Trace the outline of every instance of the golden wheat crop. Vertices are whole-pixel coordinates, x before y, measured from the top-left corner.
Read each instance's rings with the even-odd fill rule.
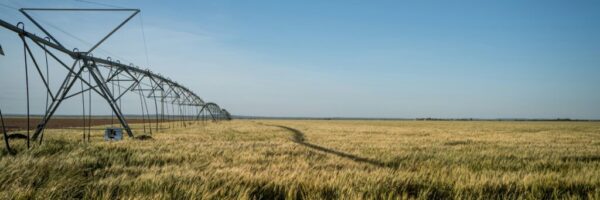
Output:
[[[74,198],[97,199],[362,199],[404,199],[408,198],[427,199],[453,198],[458,199],[518,199],[563,198],[600,199],[600,122],[468,122],[289,120],[235,120],[230,122],[208,123],[191,123],[187,126],[162,130],[153,134],[153,140],[127,140],[116,142],[103,142],[101,130],[94,132],[91,143],[81,142],[81,130],[47,130],[44,144],[25,150],[22,140],[13,142],[20,152],[13,156],[3,151],[0,155],[0,199],[65,199]]]

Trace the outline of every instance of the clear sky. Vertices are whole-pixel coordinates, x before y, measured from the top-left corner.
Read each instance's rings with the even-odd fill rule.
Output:
[[[115,56],[165,75],[187,86],[206,100],[215,102],[236,115],[326,117],[395,117],[558,118],[600,119],[600,1],[532,1],[306,1],[167,1],[116,1],[104,1],[112,5],[141,9],[142,13],[102,46],[104,52],[96,52],[97,57]],[[0,43],[8,55],[0,58],[0,106],[5,113],[25,113],[22,46],[16,34],[0,28]],[[74,17],[72,13],[35,14],[36,16],[91,43],[95,41],[125,15]],[[14,7],[102,7],[94,4],[74,1],[30,1],[0,0],[2,4]],[[13,24],[27,19],[5,6],[0,6],[0,18]],[[79,113],[80,104],[69,105],[61,110],[62,114]],[[62,39],[82,49],[76,40],[63,34]],[[39,87],[34,88],[35,100],[41,100],[44,96]],[[142,32],[146,38],[148,60],[146,57]],[[43,107],[42,103],[33,109],[39,113]],[[27,28],[34,29],[29,22]]]

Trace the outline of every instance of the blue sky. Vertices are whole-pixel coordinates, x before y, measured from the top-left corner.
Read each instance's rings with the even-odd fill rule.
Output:
[[[600,119],[600,2],[596,1],[271,1],[195,1],[172,3],[132,0],[128,1],[104,1],[109,4],[142,9],[142,17],[137,17],[102,46],[104,52],[97,52],[97,56],[117,55],[124,60],[146,66],[187,86],[206,100],[215,102],[237,115],[329,117],[401,117],[550,118],[571,118]],[[41,13],[39,17],[92,43],[124,15],[74,17],[70,13],[45,15]],[[14,33],[0,29],[0,43],[8,55],[0,58],[0,85],[21,85],[23,70],[22,46]],[[24,88],[2,86],[0,90],[0,105],[6,113],[24,113]],[[15,7],[100,7],[89,3],[73,1],[30,1],[2,0],[3,4]],[[25,20],[20,14],[5,7],[0,7],[0,19],[14,23]],[[59,110],[64,114],[79,113],[78,106]],[[148,53],[146,58],[141,28],[142,20]],[[65,35],[65,39],[77,47],[84,46]]]

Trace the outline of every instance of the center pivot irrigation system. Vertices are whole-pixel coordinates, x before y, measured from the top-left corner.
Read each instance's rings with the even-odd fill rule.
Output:
[[[92,52],[108,38],[139,13],[140,9],[75,9],[53,8],[22,8],[18,10],[47,36],[42,38],[25,30],[24,23],[20,22],[14,25],[0,19],[0,26],[10,31],[17,33],[23,44],[23,48],[27,102],[27,146],[30,147],[30,140],[42,142],[44,130],[63,101],[67,99],[80,96],[82,100],[84,133],[85,140],[86,112],[86,97],[88,101],[87,113],[88,141],[91,123],[91,97],[92,91],[105,100],[112,110],[112,119],[116,118],[129,137],[133,137],[134,133],[122,111],[122,97],[127,93],[138,93],[140,100],[139,104],[142,110],[142,118],[144,122],[144,132],[146,132],[146,123],[156,122],[156,130],[159,126],[159,122],[172,121],[180,121],[185,125],[183,121],[200,120],[231,120],[230,114],[216,104],[203,101],[197,94],[177,82],[149,70],[140,68],[132,64],[126,65],[117,60],[113,60],[109,57],[105,59],[92,56]],[[70,50],[65,47],[30,15],[31,11],[55,12],[60,11],[83,12],[132,12],[128,17],[87,51]],[[30,127],[29,72],[28,59],[30,59],[45,88],[47,97],[45,111],[36,127]],[[52,59],[59,63],[57,67],[66,69],[67,73],[59,87],[52,87],[50,83],[48,60]],[[9,141],[10,137],[2,118],[3,133],[6,147],[10,151]],[[36,58],[32,50],[34,47],[43,50],[43,58]],[[76,82],[80,82],[81,88],[74,87]],[[147,98],[155,103],[148,105]],[[35,130],[30,138],[31,129]],[[153,125],[149,126],[151,133]],[[151,109],[156,112],[150,114]],[[43,69],[45,63],[45,74]]]

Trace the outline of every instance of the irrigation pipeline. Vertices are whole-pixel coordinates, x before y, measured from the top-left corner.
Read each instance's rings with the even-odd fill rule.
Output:
[[[111,121],[116,117],[121,126],[130,137],[134,136],[122,109],[122,97],[129,93],[139,93],[143,121],[144,133],[148,122],[150,133],[152,133],[152,121],[146,98],[154,99],[155,130],[159,129],[158,122],[165,122],[165,103],[167,107],[167,121],[178,121],[182,123],[174,123],[185,126],[185,120],[197,120],[210,118],[214,121],[225,120],[230,120],[231,116],[227,110],[220,108],[217,104],[206,102],[191,90],[175,81],[147,69],[143,69],[134,65],[124,65],[118,60],[113,61],[110,57],[105,59],[93,56],[91,52],[140,11],[136,9],[59,9],[21,8],[20,11],[38,28],[45,34],[45,39],[25,30],[24,24],[20,21],[16,26],[0,19],[0,26],[8,30],[18,34],[23,43],[27,106],[27,146],[30,147],[30,140],[42,142],[44,129],[64,100],[81,94],[82,101],[83,139],[89,141],[92,122],[92,93],[94,93],[107,103],[112,110]],[[69,51],[25,11],[111,11],[115,12],[128,11],[134,13],[86,52],[75,49]],[[30,96],[29,91],[30,81],[28,65],[29,61],[34,65],[46,91],[46,106],[42,118],[34,129],[33,135],[30,135]],[[59,64],[51,67],[58,68],[63,68],[68,71],[59,88],[53,88],[49,81],[50,67],[48,63],[50,58]],[[46,74],[43,73],[29,44],[31,43],[44,52]],[[79,92],[74,86],[77,81],[82,86]],[[87,117],[86,112],[85,92],[88,93]],[[10,138],[4,137],[7,149]],[[67,59],[60,57],[59,53],[67,55]],[[160,115],[157,100],[161,103]],[[179,111],[178,116],[176,114],[175,105]],[[170,115],[168,105],[171,104]],[[54,79],[61,78],[54,75]],[[9,134],[4,130],[5,135]]]

